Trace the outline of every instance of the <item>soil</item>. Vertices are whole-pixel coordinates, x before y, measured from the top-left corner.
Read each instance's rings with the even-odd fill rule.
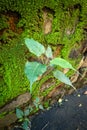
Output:
[[[31,124],[31,130],[87,130],[87,85],[83,87],[82,88],[77,90],[78,91],[73,93],[73,94],[65,96],[63,99],[63,101],[60,105],[60,103],[56,103],[56,104],[52,106],[50,110],[46,110],[46,111],[40,113],[34,117],[33,118]]]

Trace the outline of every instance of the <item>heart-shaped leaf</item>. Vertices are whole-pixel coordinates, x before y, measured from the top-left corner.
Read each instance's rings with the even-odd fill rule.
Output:
[[[34,62],[26,62],[25,67],[25,73],[27,77],[30,82],[30,91],[32,94],[32,84],[39,79],[37,78],[42,75],[47,69],[46,65],[40,64],[42,63]]]
[[[62,72],[58,70],[53,72],[54,77],[58,79],[62,82],[73,87],[72,83],[71,82],[67,76]]]
[[[18,119],[23,118],[24,113],[23,112],[23,111],[17,108],[16,109],[16,115]]]
[[[75,71],[75,70],[70,63],[65,60],[61,58],[54,58],[54,59],[50,61],[50,65],[58,65],[63,68],[67,68],[71,69]]]
[[[26,38],[25,39],[25,43],[28,48],[30,51],[31,52],[37,56],[39,57],[40,56],[45,52],[45,49],[43,45],[36,41],[32,39]]]

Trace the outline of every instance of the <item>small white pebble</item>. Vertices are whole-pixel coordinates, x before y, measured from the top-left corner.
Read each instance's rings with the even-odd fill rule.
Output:
[[[68,100],[69,99],[65,99],[66,103]]]
[[[82,104],[79,104],[79,107],[82,107]]]
[[[60,98],[58,101],[58,103],[62,103],[62,99]]]
[[[80,97],[82,95],[79,94],[76,96]]]

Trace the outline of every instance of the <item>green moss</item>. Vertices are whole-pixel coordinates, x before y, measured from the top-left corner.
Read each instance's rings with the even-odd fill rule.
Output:
[[[32,94],[33,98],[38,95],[39,96],[43,95],[42,94],[40,91],[42,85],[49,79],[53,77],[52,74],[48,74],[48,75],[43,77],[39,82],[38,80],[35,84],[34,82],[33,89],[33,96]]]
[[[19,36],[18,35],[18,34],[14,32],[11,30],[4,30],[2,35],[1,35],[0,39],[2,42],[2,44],[7,44],[8,42],[8,45],[10,41],[11,43],[11,40]]]
[[[0,118],[4,118],[7,113],[5,112],[4,112],[0,114]]]
[[[1,92],[0,101],[0,105],[2,105],[10,99],[14,98],[15,97],[21,93],[25,92],[29,87],[29,83],[24,73],[25,57],[25,53],[26,49],[24,45],[23,46],[21,40],[13,40],[15,41],[10,41],[10,43],[6,45],[3,45],[0,52],[1,69],[2,71],[1,77],[2,83],[0,87],[0,94]]]
[[[41,0],[41,1],[32,0],[28,0],[27,2],[23,0],[5,0],[0,2],[1,7],[0,8],[0,13],[1,11],[5,11],[5,12],[9,10],[16,12],[21,15],[21,16],[20,20],[19,18],[18,27],[30,28],[29,29],[32,34],[36,32],[40,34],[41,32],[43,19],[42,16],[42,9],[44,6],[48,7],[53,10],[54,10],[55,14],[54,13],[53,25],[53,29],[52,33],[55,35],[53,35],[51,35],[53,41],[53,36],[54,36],[54,39],[57,39],[53,42],[61,42],[63,35],[64,37],[64,32],[63,32],[68,25],[68,28],[71,24],[70,30],[72,28],[75,21],[76,21],[76,17],[78,17],[78,15],[83,19],[86,21],[87,21],[86,15],[87,9],[87,4],[86,0],[79,0],[73,1],[75,0],[61,1],[57,1],[53,0],[45,1]],[[47,38],[48,40],[50,36]],[[49,44],[49,40],[47,41]],[[79,14],[80,12],[80,16]],[[85,22],[84,23],[85,25]]]
[[[64,40],[64,44],[69,44],[63,39],[66,39],[66,31],[73,31],[75,27],[76,31],[75,34],[69,36],[70,39],[75,43],[76,40],[81,40],[82,33],[79,32],[82,32],[82,28],[86,22],[82,21],[84,20],[87,21],[86,15],[87,9],[86,4],[87,6],[87,4],[86,0],[83,2],[82,0],[78,0],[74,1],[73,0],[63,1],[58,1],[52,0],[46,1],[44,2],[43,0],[39,1],[40,0],[36,1],[37,0],[30,1],[30,0],[26,2],[27,1],[21,0],[6,0],[3,2],[2,0],[1,3],[2,7],[1,5],[0,11],[6,11],[10,10],[16,12],[18,12],[20,15],[21,16],[17,25],[17,27],[24,27],[25,29],[29,29],[29,37],[33,37],[34,39],[42,42],[43,44],[44,40],[44,35],[42,32],[42,25],[43,21],[42,12],[42,8],[45,6],[53,10],[54,11],[52,27],[52,31],[50,35],[45,36],[45,40],[46,40],[48,44],[51,43],[55,44],[58,43],[62,44]],[[80,17],[81,19],[81,21],[79,21],[78,25],[76,25],[79,19]]]
[[[73,64],[74,67],[76,67],[76,63],[77,64],[75,60],[71,60],[67,57],[69,57],[70,50],[74,47],[78,48],[77,43],[84,39],[85,36],[83,32],[84,32],[83,28],[87,25],[87,0],[66,0],[68,1],[62,0],[44,0],[26,0],[28,1],[22,0],[1,0],[0,3],[0,12],[2,15],[5,11],[5,13],[14,12],[18,13],[19,17],[19,21],[15,24],[18,30],[21,26],[23,28],[23,32],[20,37],[20,39],[19,40],[19,35],[15,33],[10,30],[8,32],[6,29],[0,39],[2,41],[1,44],[0,58],[1,64],[1,74],[0,78],[1,82],[0,93],[1,94],[0,99],[0,103],[1,107],[7,101],[28,90],[29,90],[29,82],[28,82],[24,73],[24,66],[26,61],[26,57],[28,58],[28,54],[30,55],[28,52],[27,56],[25,55],[26,49],[26,48],[23,44],[22,39],[25,37],[33,38],[43,44],[51,44],[51,43],[55,45],[58,44],[64,44],[63,48],[61,52],[61,57],[69,61]],[[43,15],[42,7],[46,7],[54,11],[54,13],[50,15],[49,13],[48,16],[53,18],[52,27],[52,31],[50,34],[44,35],[42,30],[43,28]],[[0,19],[4,19],[0,21],[0,29],[4,29],[9,27],[8,26],[7,20],[3,14]],[[42,83],[42,80],[38,87],[37,86],[37,82],[34,87],[36,95],[38,95],[39,88],[45,80],[44,78]],[[47,94],[50,89],[48,91],[43,94],[43,95]],[[47,76],[46,79],[47,81]]]
[[[7,18],[6,20],[5,16],[1,15],[0,18],[0,30],[7,28],[8,28]]]

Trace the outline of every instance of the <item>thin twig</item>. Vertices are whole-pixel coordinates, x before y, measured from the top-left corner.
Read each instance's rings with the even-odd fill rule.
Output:
[[[48,121],[48,123],[40,130],[44,130],[47,126],[49,123]]]

